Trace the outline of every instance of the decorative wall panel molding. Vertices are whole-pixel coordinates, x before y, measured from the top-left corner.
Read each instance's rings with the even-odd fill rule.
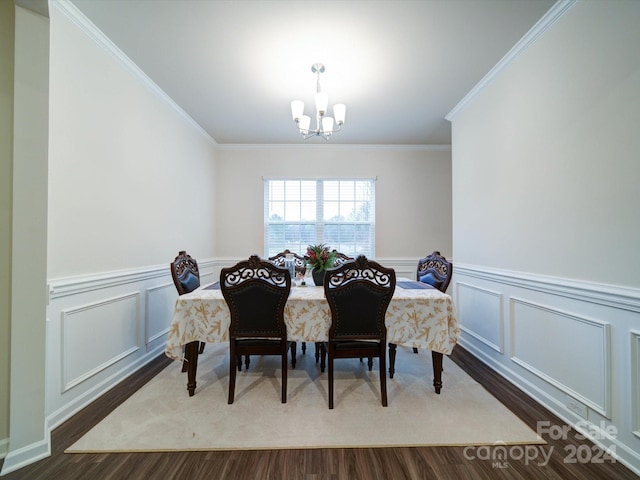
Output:
[[[568,424],[595,432],[591,440],[603,449],[614,448],[620,461],[640,472],[640,330],[637,326],[640,310],[640,289],[470,265],[457,262],[452,283],[465,283],[501,293],[503,297],[505,342],[505,352],[501,353],[463,331],[459,344],[521,389]],[[460,322],[464,326],[467,314],[460,307],[466,291],[458,299],[458,288],[453,288],[454,298]],[[606,433],[612,428],[615,434]]]
[[[462,275],[524,288],[549,294],[571,298],[577,300],[621,309],[640,313],[640,289],[587,282],[576,280],[518,272],[457,264],[453,274]]]
[[[635,436],[640,438],[640,331],[636,330],[630,331],[631,343],[631,399],[630,404],[632,407],[632,431]]]
[[[504,353],[504,318],[501,293],[467,283],[455,281],[458,317],[465,320],[460,323],[460,329],[499,353]]]
[[[510,300],[511,360],[535,375],[606,417],[610,419],[611,389],[610,327],[607,322],[587,318],[534,302],[512,297]],[[567,368],[566,358],[571,359],[571,368]]]
[[[62,344],[61,348],[62,360],[62,391],[65,392],[138,350],[140,346],[139,332],[140,314],[140,292],[133,292],[124,295],[61,311]]]
[[[145,344],[147,346],[157,340],[165,337],[168,333],[169,327],[172,319],[171,315],[174,309],[176,300],[178,296],[175,286],[172,281],[171,283],[166,283],[146,289],[145,328]]]

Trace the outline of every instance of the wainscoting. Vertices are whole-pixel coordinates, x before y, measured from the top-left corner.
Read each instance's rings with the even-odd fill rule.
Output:
[[[454,297],[462,332],[459,343],[481,360],[559,416],[589,436],[593,441],[615,453],[621,461],[640,472],[640,307],[640,290],[505,271],[484,269],[473,266],[456,264],[449,293]]]
[[[47,315],[47,342],[46,384],[47,431],[51,430],[153,359],[163,353],[177,295],[168,265],[52,280],[49,287],[49,303]],[[214,262],[210,260],[199,261],[202,283],[214,281]]]
[[[603,447],[612,449],[621,461],[640,473],[640,291],[636,290],[455,264],[453,280],[448,291],[454,298],[462,330],[460,344],[479,359],[557,415],[587,434],[595,442]],[[167,265],[64,279],[51,280],[47,324],[47,408],[46,443],[50,431],[163,352],[177,294]],[[199,260],[202,284],[216,281],[221,267],[233,265],[239,258]],[[394,268],[398,277],[414,278],[417,258],[377,258],[380,263]],[[34,445],[33,451],[41,451],[43,447]]]

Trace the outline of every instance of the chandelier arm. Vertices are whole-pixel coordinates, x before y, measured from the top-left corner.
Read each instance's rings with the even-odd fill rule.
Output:
[[[313,137],[319,136],[324,138],[326,136],[324,135],[316,130],[317,131],[311,131],[311,129],[307,135],[303,134],[303,138],[306,140]]]
[[[338,132],[341,130],[342,125],[338,125],[338,128],[330,131],[322,131],[326,134],[330,134]]]

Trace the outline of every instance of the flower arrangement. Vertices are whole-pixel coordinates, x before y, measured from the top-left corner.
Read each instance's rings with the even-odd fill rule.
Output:
[[[308,245],[305,258],[308,264],[311,268],[313,270],[321,272],[333,267],[335,260],[335,253],[329,250],[329,247],[324,244],[317,245]]]

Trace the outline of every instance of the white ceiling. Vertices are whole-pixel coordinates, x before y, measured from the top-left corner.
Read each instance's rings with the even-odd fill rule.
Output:
[[[444,118],[552,6],[555,0],[440,0],[350,1],[188,0],[71,0],[104,33],[219,144],[280,144],[325,143],[320,137],[303,141],[290,116],[290,100],[305,100],[305,113],[309,115],[317,82],[310,65],[320,61],[327,68],[321,79],[322,89],[329,94],[329,105],[344,103],[348,106],[344,129],[330,138],[330,144],[444,145],[451,143],[450,123]]]

